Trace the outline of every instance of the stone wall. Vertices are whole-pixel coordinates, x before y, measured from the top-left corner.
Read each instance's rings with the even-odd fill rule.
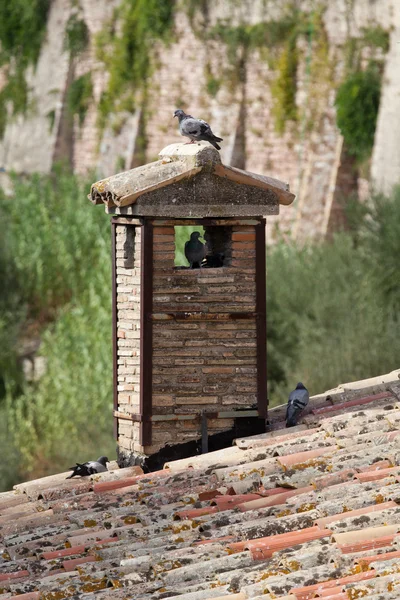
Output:
[[[334,101],[336,88],[343,75],[344,45],[348,36],[361,36],[362,28],[379,24],[390,33],[390,48],[386,60],[381,103],[371,167],[373,180],[378,187],[387,191],[400,180],[400,153],[398,144],[400,120],[398,60],[400,51],[400,5],[398,0],[336,0],[326,4],[323,20],[329,45],[329,58],[334,66],[330,72],[319,75],[317,83],[308,77],[305,66],[308,49],[304,44],[299,48],[302,58],[297,75],[298,88],[296,100],[300,117],[297,130],[289,125],[283,135],[276,132],[272,115],[271,85],[277,76],[261,53],[252,51],[247,61],[244,82],[232,88],[226,75],[229,65],[226,48],[223,44],[200,39],[194,34],[184,9],[177,14],[174,42],[166,46],[160,46],[156,72],[149,84],[149,104],[147,108],[147,161],[153,160],[164,146],[180,139],[172,113],[183,102],[190,112],[210,121],[215,132],[224,138],[221,154],[223,162],[288,181],[298,199],[295,207],[282,208],[280,216],[269,218],[271,242],[276,222],[282,231],[298,239],[325,236],[334,220],[330,215],[341,180],[341,138],[336,126]],[[91,35],[90,46],[73,66],[76,77],[90,71],[93,83],[93,102],[81,127],[75,121],[72,132],[62,126],[66,92],[71,80],[71,66],[63,45],[63,37],[71,6],[62,0],[54,0],[49,16],[48,33],[37,67],[27,74],[32,102],[27,114],[9,122],[0,145],[0,166],[7,171],[49,171],[54,161],[66,155],[77,172],[83,173],[96,167],[101,177],[132,167],[138,140],[140,113],[114,115],[100,138],[97,121],[97,105],[107,84],[108,73],[95,56],[95,37],[121,0],[80,0],[82,13]],[[263,19],[278,18],[279,4],[259,1],[235,3],[219,0],[211,5],[210,23],[228,15],[233,24],[243,19],[253,24]],[[221,79],[221,86],[214,98],[206,90],[206,65]],[[312,7],[311,0],[300,0],[299,5],[304,8]],[[50,128],[49,113],[55,114],[54,127]],[[311,61],[316,60],[317,48],[311,48]]]

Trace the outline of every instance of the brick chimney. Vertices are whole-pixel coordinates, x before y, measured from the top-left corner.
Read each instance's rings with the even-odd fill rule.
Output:
[[[118,445],[119,461],[123,465],[146,461],[150,467],[158,467],[173,457],[182,457],[228,443],[236,436],[264,430],[267,416],[265,216],[278,214],[280,204],[291,204],[294,198],[282,181],[222,165],[218,151],[205,143],[190,145],[172,144],[160,152],[160,160],[114,176],[93,184],[89,197],[94,204],[105,204],[107,213],[112,216],[114,429]],[[176,259],[176,241],[183,238],[179,228],[188,226],[200,229],[205,245],[205,259],[191,268]]]

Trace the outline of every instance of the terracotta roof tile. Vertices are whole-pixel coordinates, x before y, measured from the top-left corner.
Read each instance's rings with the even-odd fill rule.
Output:
[[[388,501],[390,502],[383,503],[376,505],[376,504],[355,510],[320,518],[315,521],[315,525],[323,529],[327,525],[334,522],[355,517],[362,515],[369,514],[373,512],[377,512],[382,511],[388,508],[398,507],[396,503],[392,501]]]
[[[21,570],[21,571],[10,572],[4,573],[0,573],[0,582],[2,582],[14,579],[19,579],[27,577],[30,575],[29,571],[25,570]]]
[[[75,559],[67,560],[62,563],[63,567],[66,571],[73,571],[75,570],[77,566],[82,565],[88,562],[93,562],[97,559],[93,556],[86,556],[88,557],[83,557]]]
[[[355,562],[356,562],[362,565],[368,565],[374,562],[379,561],[385,561],[387,560],[400,558],[400,551],[395,551],[389,552],[376,555],[367,556],[356,560]]]
[[[366,404],[375,403],[379,400],[390,398],[393,398],[393,395],[389,392],[381,392],[383,393],[373,395],[363,398],[356,398],[352,400],[345,402],[326,407],[313,409],[312,412],[314,414],[326,414],[331,412],[342,411],[347,408],[351,408],[361,406]]]
[[[355,391],[340,393],[340,401],[313,400],[302,424],[291,430],[283,429],[284,406],[270,411],[273,432],[239,439],[234,447],[168,464],[168,469],[145,475],[136,469],[115,469],[96,478],[65,480],[66,473],[19,485],[16,491],[0,494],[0,573],[0,600],[16,597],[37,600],[71,596],[80,600],[113,599],[160,600],[164,597],[189,600],[205,600],[209,598],[303,600],[317,596],[329,600],[351,600],[356,597],[387,600],[398,597],[400,542],[400,467],[397,467],[400,430],[400,403],[383,388],[374,396]]]

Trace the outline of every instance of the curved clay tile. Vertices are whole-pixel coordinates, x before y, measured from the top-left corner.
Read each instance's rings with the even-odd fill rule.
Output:
[[[281,465],[285,468],[290,468],[296,465],[301,465],[310,461],[318,458],[328,454],[332,454],[336,451],[336,446],[329,446],[325,447],[316,449],[303,452],[281,456],[277,459],[280,465]]]
[[[359,530],[355,530],[343,533],[337,533],[333,534],[332,542],[333,541],[340,545],[342,544],[355,543],[361,541],[369,541],[394,534],[400,531],[400,523],[388,526],[384,525],[379,527],[367,528]]]
[[[289,591],[296,596],[311,594],[307,597],[313,597],[312,592],[320,592],[320,591],[334,588],[338,588],[342,589],[345,584],[367,580],[376,578],[377,576],[376,571],[370,570],[372,571],[368,571],[355,574],[336,579],[332,579],[307,586],[294,588]]]
[[[389,501],[390,502],[382,503],[377,505],[375,504],[362,508],[338,514],[320,518],[315,521],[315,525],[321,528],[325,528],[325,526],[331,523],[345,519],[352,518],[361,515],[382,511],[386,509],[399,506],[395,502]]]
[[[343,411],[343,409],[350,408],[372,403],[382,399],[391,398],[394,396],[389,392],[382,392],[382,393],[370,396],[363,398],[357,398],[341,403],[330,406],[319,408],[313,409],[312,412],[314,414],[325,414],[338,411]]]
[[[400,475],[400,466],[374,471],[369,471],[362,473],[358,473],[353,477],[362,483],[374,481],[377,481],[384,478],[388,476],[393,476],[395,477]]]
[[[312,486],[307,486],[309,487],[300,488],[293,490],[289,490],[283,493],[277,494],[264,498],[257,499],[242,503],[238,505],[238,509],[244,512],[272,506],[284,503],[287,499],[293,496],[297,496],[302,494],[307,493],[313,490]]]
[[[239,504],[253,500],[261,499],[259,494],[253,494],[244,494],[231,496],[229,495],[220,496],[213,499],[210,504],[212,505],[216,505],[220,511],[228,510],[234,507]]]
[[[396,534],[392,534],[371,540],[361,540],[356,542],[343,544],[338,544],[338,548],[345,554],[352,553],[356,553],[368,550],[374,550],[380,548],[390,547],[394,540]]]
[[[356,564],[364,565],[368,565],[374,562],[390,560],[391,559],[400,558],[400,550],[398,551],[394,551],[380,554],[376,554],[369,556],[363,557],[356,560]]]
[[[284,442],[298,439],[298,438],[306,440],[306,439],[321,430],[318,428],[308,428],[302,424],[299,431],[282,433],[283,434],[271,436],[271,433],[260,434],[256,436],[251,436],[247,438],[234,440],[234,443],[242,449],[253,448],[264,446],[278,445]]]

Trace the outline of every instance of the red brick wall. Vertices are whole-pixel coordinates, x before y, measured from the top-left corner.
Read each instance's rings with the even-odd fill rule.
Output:
[[[254,314],[249,318],[216,320],[217,314],[254,313],[256,308],[255,271],[255,225],[232,227],[232,257],[230,266],[219,268],[187,269],[176,269],[174,265],[175,249],[174,229],[170,227],[154,227],[153,379],[153,415],[197,415],[187,420],[161,420],[153,423],[153,447],[146,450],[152,452],[165,444],[181,443],[201,436],[200,414],[203,410],[216,412],[251,407],[257,402],[256,333],[256,323]],[[208,419],[209,434],[232,428],[233,419]],[[185,313],[200,313],[199,317],[186,320],[175,315]]]

